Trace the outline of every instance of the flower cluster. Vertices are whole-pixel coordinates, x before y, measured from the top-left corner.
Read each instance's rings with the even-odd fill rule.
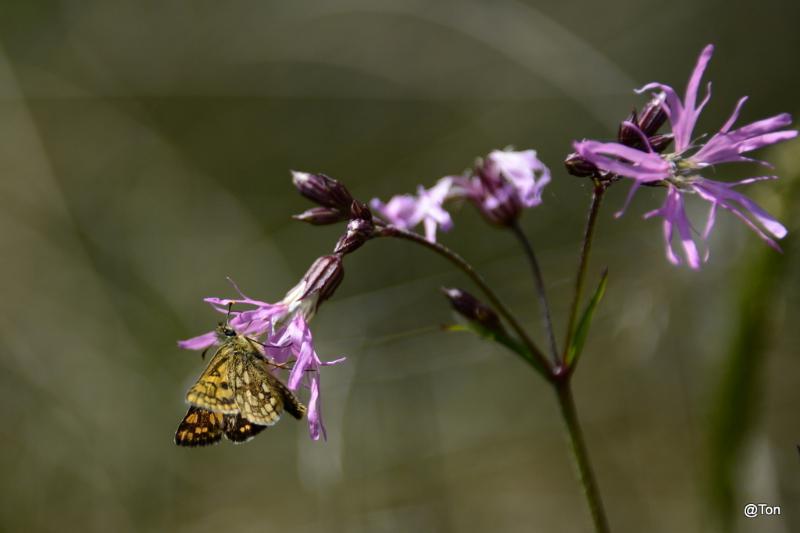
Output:
[[[373,210],[387,222],[401,229],[411,229],[423,222],[426,239],[435,243],[437,228],[447,232],[453,225],[451,216],[443,207],[447,200],[469,199],[490,222],[500,225],[510,225],[514,223],[524,208],[530,208],[541,204],[543,188],[551,181],[549,169],[538,159],[535,150],[516,151],[506,150],[495,150],[484,159],[479,159],[473,170],[466,172],[462,175],[442,177],[430,190],[420,186],[416,195],[404,194],[395,196],[385,203],[375,197],[370,203]]]
[[[702,77],[713,52],[713,46],[709,45],[703,50],[691,75],[683,100],[669,84],[649,83],[636,92],[655,91],[653,103],[661,108],[670,122],[675,149],[664,153],[665,146],[653,142],[653,131],[634,121],[625,121],[628,141],[638,139],[639,143],[585,140],[575,143],[574,147],[581,161],[587,162],[604,173],[634,180],[623,211],[640,185],[655,185],[666,187],[666,197],[662,207],[644,214],[645,218],[662,217],[668,260],[676,265],[682,261],[673,248],[673,235],[676,230],[683,249],[686,262],[693,270],[700,267],[701,259],[684,206],[684,195],[693,194],[708,202],[710,207],[705,226],[700,238],[705,242],[715,223],[717,210],[721,207],[738,217],[769,245],[780,251],[775,240],[786,236],[787,229],[745,195],[735,190],[738,186],[775,178],[771,175],[756,177],[734,182],[723,182],[704,177],[701,172],[709,167],[732,162],[761,162],[742,154],[795,137],[797,130],[786,129],[791,123],[791,115],[783,113],[736,128],[733,127],[747,98],[740,99],[731,115],[717,133],[706,139],[694,135],[695,126],[701,112],[710,99],[710,83],[703,99],[698,101]],[[707,249],[702,260],[708,259]]]

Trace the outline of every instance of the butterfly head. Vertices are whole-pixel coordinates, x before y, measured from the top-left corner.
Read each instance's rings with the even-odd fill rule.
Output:
[[[217,336],[220,341],[225,341],[235,337],[238,335],[236,331],[225,323],[219,323],[216,329]]]

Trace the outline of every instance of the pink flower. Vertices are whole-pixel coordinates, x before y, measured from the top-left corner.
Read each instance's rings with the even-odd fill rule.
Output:
[[[436,233],[438,228],[444,231],[449,231],[453,225],[450,215],[443,207],[452,186],[452,180],[448,178],[442,178],[430,189],[419,186],[416,196],[406,194],[393,196],[386,204],[374,197],[369,206],[389,223],[401,229],[412,229],[422,222],[424,226],[426,239],[432,242],[436,242]]]
[[[326,433],[322,420],[320,404],[320,367],[337,364],[344,361],[344,357],[326,362],[321,361],[314,347],[312,335],[305,318],[302,314],[297,314],[289,323],[269,336],[266,351],[269,356],[278,363],[285,363],[293,356],[295,360],[286,385],[292,390],[297,390],[301,385],[309,389],[310,395],[307,414],[311,439],[317,440],[321,437],[326,438]]]
[[[538,159],[536,150],[530,150],[516,151],[495,150],[490,153],[486,160],[482,174],[485,181],[489,181],[505,190],[506,194],[516,197],[521,205],[528,208],[537,206],[542,203],[542,190],[551,181],[550,170]]]
[[[542,203],[542,191],[551,179],[549,170],[537,157],[536,150],[508,151],[494,150],[484,160],[480,161],[474,173],[452,178],[462,195],[470,199],[488,221],[500,225],[509,225],[514,223],[523,209],[537,206]]]
[[[708,179],[701,175],[702,169],[724,163],[741,162],[757,162],[770,166],[742,154],[796,137],[798,131],[785,128],[791,124],[791,116],[784,113],[732,129],[747,98],[740,99],[730,117],[717,133],[704,142],[693,140],[694,130],[698,117],[710,98],[710,83],[703,98],[698,104],[698,93],[703,74],[713,52],[713,46],[708,45],[702,52],[690,78],[682,101],[672,87],[659,83],[649,83],[636,92],[658,90],[654,97],[660,103],[670,122],[674,141],[674,152],[660,153],[651,146],[649,135],[655,132],[642,132],[636,124],[625,123],[629,131],[639,133],[641,148],[612,142],[606,143],[588,140],[573,143],[578,155],[602,171],[635,180],[625,206],[641,184],[659,185],[667,188],[667,196],[662,208],[646,213],[645,218],[659,216],[663,218],[668,260],[675,264],[682,262],[672,249],[673,230],[677,228],[688,265],[694,269],[700,268],[700,261],[691,227],[683,207],[684,195],[695,194],[711,204],[704,231],[700,237],[704,242],[715,224],[717,208],[721,207],[731,212],[746,223],[761,238],[775,249],[780,250],[774,239],[782,239],[787,233],[786,228],[746,196],[732,188],[778,176],[766,176],[729,183]]]

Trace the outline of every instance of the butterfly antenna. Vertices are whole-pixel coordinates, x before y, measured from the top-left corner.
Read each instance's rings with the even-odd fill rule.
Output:
[[[229,302],[228,307],[228,308],[225,320],[225,327],[229,327],[229,319],[231,312],[233,304],[233,302]]]

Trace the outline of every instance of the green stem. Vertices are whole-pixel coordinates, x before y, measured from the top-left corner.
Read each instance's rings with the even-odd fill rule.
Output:
[[[573,456],[586,499],[588,503],[596,533],[609,533],[609,528],[605,512],[597,484],[590,462],[582,431],[579,422],[571,389],[569,375],[564,379],[556,383],[555,387],[562,416],[565,422]]]
[[[395,237],[415,242],[435,252],[448,260],[464,271],[483,292],[492,305],[514,330],[528,350],[530,357],[527,361],[540,371],[554,385],[560,409],[566,428],[581,484],[590,510],[596,533],[610,533],[607,520],[580,426],[571,389],[571,371],[558,361],[558,352],[554,350],[556,366],[550,364],[513,315],[473,267],[457,254],[443,245],[428,241],[420,235],[391,226],[381,224],[376,230],[374,237]],[[570,313],[562,362],[572,341],[573,331],[582,294],[599,209],[606,186],[596,180],[581,250],[574,295]],[[546,327],[552,336],[552,323],[544,291],[544,286],[539,267],[529,242],[518,228],[512,228],[520,239],[533,269],[535,280],[546,319]],[[555,348],[555,338],[550,338],[551,346]]]
[[[552,320],[552,318],[546,294],[544,281],[539,264],[530,241],[520,227],[516,220],[510,227],[513,232],[519,241],[526,255],[531,266],[534,281],[538,295],[543,318],[544,329],[547,334],[554,365],[559,365],[559,355]]]
[[[508,308],[504,305],[496,294],[488,285],[481,275],[465,260],[453,251],[441,244],[429,241],[419,234],[391,226],[376,228],[375,237],[392,237],[407,240],[423,246],[433,251],[448,260],[462,270],[481,290],[495,309],[509,324],[524,344],[532,359],[528,362],[541,371],[546,378],[552,378],[552,367],[521,325]]]
[[[590,206],[580,254],[573,299],[570,310],[564,348],[563,360],[566,360],[566,355],[572,342],[572,338],[574,333],[575,322],[578,314],[578,310],[582,296],[595,227],[602,199],[606,189],[606,185],[595,180],[592,199]]]

